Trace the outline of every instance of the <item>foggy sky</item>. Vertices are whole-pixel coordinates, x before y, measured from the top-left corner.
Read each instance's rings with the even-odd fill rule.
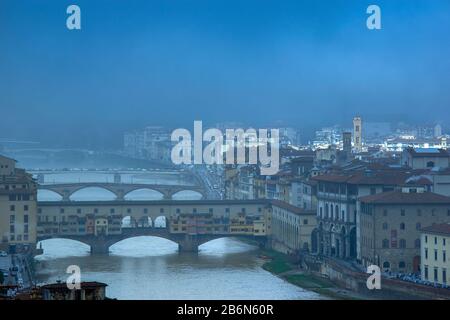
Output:
[[[179,0],[123,1],[1,0],[0,5],[0,137],[29,139],[69,146],[117,146],[121,144],[123,131],[151,125],[192,128],[194,119],[212,124],[224,121],[238,121],[257,126],[271,125],[277,121],[308,130],[314,127],[336,123],[349,126],[355,113],[373,121],[450,122],[450,2],[446,0],[398,0],[394,1],[330,0]],[[377,3],[382,9],[382,31],[369,31],[366,27],[366,7]],[[69,31],[66,27],[66,9],[71,3],[81,6],[82,31]]]

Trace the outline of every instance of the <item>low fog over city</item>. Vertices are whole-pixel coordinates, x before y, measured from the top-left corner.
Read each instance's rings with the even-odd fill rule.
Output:
[[[450,299],[448,245],[450,238],[450,61],[450,3],[445,0],[378,0],[373,3],[356,0],[314,1],[160,0],[112,1],[100,0],[52,1],[2,0],[0,8],[0,300],[191,300],[191,304],[171,304],[173,315],[214,316],[213,304],[195,308],[192,300],[269,300],[273,302],[241,306],[227,305],[223,314],[278,315],[276,300],[292,300],[291,307],[300,308],[299,300],[425,300]]]

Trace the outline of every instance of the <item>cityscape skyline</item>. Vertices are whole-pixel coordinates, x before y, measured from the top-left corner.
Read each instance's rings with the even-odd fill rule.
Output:
[[[98,145],[113,145],[122,132],[151,123],[167,126],[184,127],[195,120],[211,123],[237,120],[257,126],[265,126],[278,119],[288,126],[300,125],[311,134],[316,126],[325,126],[334,123],[342,124],[356,113],[371,121],[449,122],[445,112],[450,104],[450,98],[445,89],[449,83],[450,65],[447,57],[450,53],[446,31],[450,29],[448,1],[377,1],[383,9],[383,30],[372,31],[365,28],[366,6],[358,1],[336,1],[332,3],[309,1],[286,1],[281,4],[273,1],[219,2],[192,1],[168,3],[163,1],[136,1],[132,7],[119,2],[79,1],[78,5],[82,8],[82,29],[69,31],[65,26],[65,5],[48,0],[39,2],[40,19],[36,19],[34,6],[27,1],[2,1],[0,13],[1,58],[0,103],[8,112],[2,115],[0,136],[31,139],[38,130],[43,140],[61,144],[80,145],[85,141]],[[13,123],[22,123],[19,130]]]

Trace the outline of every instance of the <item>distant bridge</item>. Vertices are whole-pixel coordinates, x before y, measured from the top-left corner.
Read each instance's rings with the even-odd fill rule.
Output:
[[[110,191],[116,196],[116,200],[124,200],[126,195],[135,190],[153,190],[163,194],[163,199],[168,200],[172,199],[173,195],[181,191],[195,191],[202,195],[202,199],[207,199],[207,193],[203,186],[189,185],[169,185],[147,184],[136,184],[114,183],[109,183],[93,182],[91,183],[78,183],[56,184],[45,184],[37,186],[39,190],[47,190],[52,191],[60,195],[63,201],[69,201],[71,196],[76,192],[83,189],[94,187],[104,189]]]

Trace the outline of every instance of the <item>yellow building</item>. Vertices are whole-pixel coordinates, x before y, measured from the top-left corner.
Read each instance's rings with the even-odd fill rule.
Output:
[[[95,230],[95,234],[96,236],[101,235],[108,235],[108,219],[105,217],[97,217],[95,220],[95,226],[94,224]]]
[[[6,157],[0,155],[0,250],[4,250],[13,253],[33,249],[36,242],[37,191],[36,184],[31,175],[26,173],[24,169],[16,168],[16,160]]]
[[[450,244],[450,223],[443,223],[441,224],[433,224],[433,225],[422,229],[421,240],[421,270],[422,280],[424,280],[436,283],[447,285],[450,283],[450,278],[449,274],[450,268],[450,261],[447,255],[448,255]]]

